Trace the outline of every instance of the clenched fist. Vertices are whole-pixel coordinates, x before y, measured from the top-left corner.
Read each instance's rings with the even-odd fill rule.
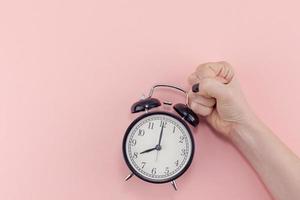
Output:
[[[228,138],[231,138],[231,134],[235,129],[245,125],[255,118],[253,113],[249,107],[240,89],[238,81],[234,74],[234,70],[230,64],[226,62],[212,62],[208,63],[202,64],[197,67],[196,71],[189,76],[189,81],[193,88],[189,92],[189,105],[192,110],[199,115],[204,116],[208,122],[216,131],[221,133]]]

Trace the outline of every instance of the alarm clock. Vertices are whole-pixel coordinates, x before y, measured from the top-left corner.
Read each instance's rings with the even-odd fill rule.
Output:
[[[188,106],[188,93],[184,90],[176,86],[170,85],[163,85],[159,84],[152,87],[149,93],[148,97],[142,99],[133,104],[131,108],[131,113],[136,113],[143,112],[143,114],[135,119],[129,126],[126,131],[123,140],[123,145],[122,147],[124,159],[131,173],[125,178],[126,181],[135,175],[137,177],[144,181],[157,184],[170,182],[175,190],[177,190],[177,186],[175,180],[185,173],[191,164],[192,162],[195,148],[194,141],[190,126],[196,127],[200,121],[197,116]],[[186,99],[185,103],[178,103],[174,105],[172,102],[164,101],[163,104],[174,108],[172,113],[169,108],[165,110],[157,108],[162,105],[160,100],[152,97],[156,88],[164,88],[173,89],[184,94]]]

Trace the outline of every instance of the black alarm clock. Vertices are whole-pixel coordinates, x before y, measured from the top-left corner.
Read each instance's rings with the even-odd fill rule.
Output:
[[[123,140],[123,153],[124,159],[131,173],[124,179],[127,181],[134,175],[143,180],[152,183],[165,183],[170,182],[176,191],[177,188],[175,180],[187,171],[192,162],[195,148],[193,136],[189,125],[196,127],[200,121],[197,116],[188,106],[188,93],[184,90],[178,87],[170,85],[156,85],[152,87],[148,96],[133,104],[130,111],[133,113],[143,112],[143,114],[133,121],[126,130]],[[168,106],[172,106],[175,112],[165,111],[157,108],[161,106],[161,102],[156,98],[152,97],[154,90],[159,87],[161,87],[178,90],[186,96],[186,100],[185,104],[181,103],[175,104],[174,107],[172,102],[164,102],[162,103]]]

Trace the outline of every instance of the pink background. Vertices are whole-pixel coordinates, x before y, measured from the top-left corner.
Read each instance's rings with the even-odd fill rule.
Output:
[[[130,106],[155,83],[170,83],[179,85],[188,89],[186,79],[199,63],[210,61],[226,60],[232,63],[235,67],[248,100],[258,114],[290,148],[300,155],[299,112],[300,92],[300,22],[299,1],[281,1],[267,0],[243,1],[233,0],[221,1],[211,0],[177,1],[171,0],[149,1],[135,0],[127,1],[115,0],[111,1],[91,0],[53,0],[49,1],[33,0],[1,0],[0,8],[0,200],[48,200],[151,199],[188,199],[269,200],[270,197],[251,168],[232,146],[217,137],[202,123],[195,134],[197,148],[194,161],[188,172],[178,180],[179,191],[175,193],[169,184],[159,185],[148,184],[135,178],[126,183],[122,180],[129,172],[123,160],[121,152],[121,143],[125,129],[134,118],[129,112]]]

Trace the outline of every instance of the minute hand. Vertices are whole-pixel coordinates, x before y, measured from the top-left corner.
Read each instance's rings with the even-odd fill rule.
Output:
[[[162,136],[163,134],[164,124],[162,124],[161,133],[160,131],[159,141],[157,146],[160,147],[161,145]]]

